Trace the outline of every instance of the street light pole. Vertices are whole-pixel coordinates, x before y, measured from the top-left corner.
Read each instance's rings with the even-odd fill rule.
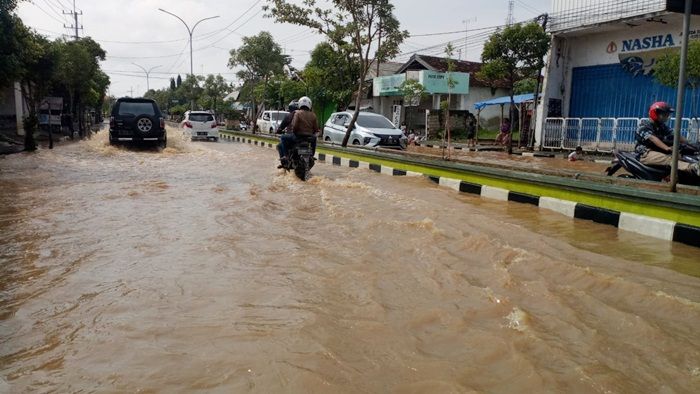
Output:
[[[684,108],[685,92],[687,80],[687,58],[689,38],[689,27],[691,19],[692,0],[685,0],[685,10],[683,28],[682,44],[680,60],[680,65],[678,87],[676,109],[676,115],[674,127],[674,140],[672,152],[672,167],[671,174],[670,191],[675,192],[678,180],[678,165],[682,118]]]
[[[134,65],[142,69],[146,75],[147,83],[147,91],[149,91],[150,90],[149,79],[150,72],[156,68],[160,67],[160,65],[154,66],[147,70],[143,67],[138,64],[134,63],[131,63]]]
[[[194,30],[198,24],[206,20],[218,18],[219,16],[215,16],[204,18],[196,22],[191,30],[188,24],[184,20],[178,16],[172,13],[161,8],[158,9],[158,10],[175,17],[183,23],[187,29],[189,35],[190,55],[190,75],[194,76],[193,71],[193,49],[192,38]],[[191,104],[191,109],[194,109],[194,102],[192,99]]]
[[[198,24],[206,20],[218,18],[220,16],[214,16],[201,19],[195,23],[191,30],[188,24],[184,20],[178,16],[172,13],[161,8],[158,10],[175,17],[182,22],[185,26],[187,30],[189,35],[190,51],[190,74],[193,75],[193,56],[192,37],[194,30]]]

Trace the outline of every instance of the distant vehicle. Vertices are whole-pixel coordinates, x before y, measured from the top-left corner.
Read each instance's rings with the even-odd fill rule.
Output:
[[[257,120],[257,129],[263,132],[267,132],[273,135],[282,121],[289,113],[286,111],[264,111],[261,115]]]
[[[181,129],[188,133],[192,140],[209,140],[218,141],[219,137],[219,130],[218,125],[213,115],[207,111],[189,111],[185,113],[184,118],[180,124]]]
[[[360,112],[354,128],[350,135],[349,144],[358,146],[402,149],[406,148],[408,139],[400,129],[396,128],[394,124],[385,117],[379,114],[364,112]],[[341,145],[347,129],[354,112],[341,112],[333,113],[324,126],[323,133],[323,141]]]
[[[239,124],[239,129],[242,130],[248,130],[249,127],[247,123],[243,121],[240,121]]]
[[[110,119],[109,140],[110,144],[115,144],[129,142],[142,142],[151,141],[156,143],[163,148],[167,146],[167,135],[165,127],[165,119],[157,104],[154,100],[142,98],[119,98],[113,106]]]

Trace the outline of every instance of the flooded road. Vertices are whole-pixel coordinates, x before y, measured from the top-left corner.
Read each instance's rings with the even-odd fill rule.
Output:
[[[632,392],[689,393],[700,391],[700,266],[697,249],[618,231],[610,227],[568,218],[527,205],[489,201],[443,189],[422,178],[393,178],[363,170],[317,164],[307,184],[274,168],[275,151],[243,144],[185,143],[169,135],[170,147],[163,151],[109,147],[103,131],[95,139],[33,154],[0,157],[0,392],[82,392],[431,393],[510,392],[624,393]]]

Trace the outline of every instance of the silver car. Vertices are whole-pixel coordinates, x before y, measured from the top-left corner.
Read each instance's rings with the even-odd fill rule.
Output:
[[[349,144],[370,147],[379,147],[386,148],[405,149],[407,145],[407,138],[401,130],[396,128],[394,124],[382,115],[368,112],[359,112],[356,124],[350,135]],[[323,133],[323,140],[330,143],[341,144],[348,126],[353,115],[353,112],[341,112],[333,113],[324,126]]]

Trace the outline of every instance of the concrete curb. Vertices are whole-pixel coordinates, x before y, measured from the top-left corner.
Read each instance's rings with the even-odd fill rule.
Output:
[[[544,197],[511,191],[506,189],[474,183],[452,178],[429,175],[416,172],[401,170],[379,164],[349,159],[324,153],[317,153],[316,157],[319,161],[332,165],[353,168],[360,168],[391,176],[425,176],[438,185],[452,189],[460,193],[474,194],[486,198],[502,201],[508,201],[533,205],[556,212],[572,218],[587,220],[602,224],[611,225],[619,229],[669,241],[675,241],[700,248],[700,227],[683,224],[672,221],[601,208],[565,200],[549,197]],[[275,148],[275,144],[245,137],[222,134],[222,138],[237,142],[252,144],[268,148]]]

